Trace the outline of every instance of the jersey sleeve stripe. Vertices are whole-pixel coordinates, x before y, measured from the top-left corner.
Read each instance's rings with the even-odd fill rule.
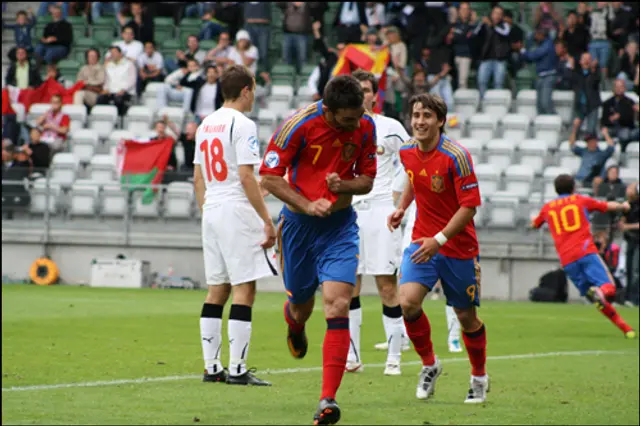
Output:
[[[289,119],[282,127],[281,131],[276,135],[275,140],[275,145],[282,149],[286,148],[287,143],[293,134],[296,128],[312,115],[317,112],[318,109],[316,104],[312,104]]]
[[[410,139],[406,141],[404,141],[401,145],[400,150],[410,149],[416,146],[417,142],[415,139]]]
[[[442,145],[443,150],[450,154],[456,164],[456,167],[461,177],[465,177],[471,175],[471,169],[470,162],[466,154],[463,149],[459,147],[448,141],[445,141]]]

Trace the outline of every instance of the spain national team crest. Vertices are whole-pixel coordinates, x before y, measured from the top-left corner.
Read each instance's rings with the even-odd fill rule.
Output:
[[[440,193],[445,190],[444,178],[436,172],[436,174],[431,176],[431,189],[433,192]]]
[[[346,142],[345,142],[342,148],[341,155],[342,161],[346,162],[351,161],[355,153],[357,146],[357,145],[350,141]]]

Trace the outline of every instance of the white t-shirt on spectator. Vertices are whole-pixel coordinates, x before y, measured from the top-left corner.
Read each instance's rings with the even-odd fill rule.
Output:
[[[249,58],[255,59],[252,65],[248,67],[252,72],[255,76],[257,69],[258,49],[253,45],[245,52],[245,56]],[[230,52],[228,56],[229,59],[233,60],[235,64],[241,65],[245,65],[243,61],[242,57],[238,51],[234,46]]]
[[[145,53],[138,57],[136,63],[138,68],[140,69],[148,65],[154,65],[158,69],[162,70],[164,67],[164,62],[162,54],[159,52],[155,51],[151,57],[150,57]]]
[[[114,94],[122,90],[124,90],[130,94],[135,96],[136,80],[137,75],[135,65],[130,61],[123,57],[118,63],[111,61],[105,66],[105,72],[106,76],[105,81],[105,88],[109,93]]]
[[[200,117],[205,117],[207,116],[215,111],[215,101],[219,88],[217,82],[212,84],[206,83],[202,86],[199,92],[196,107],[196,115]]]
[[[118,46],[121,50],[124,57],[131,59],[135,62],[140,55],[144,54],[144,46],[141,42],[137,40],[133,40],[127,44],[124,40],[120,40],[111,44],[114,46]],[[105,58],[109,59],[111,55],[109,50]]]

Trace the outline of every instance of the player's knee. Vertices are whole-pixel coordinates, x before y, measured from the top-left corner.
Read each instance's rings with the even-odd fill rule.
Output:
[[[349,310],[351,303],[351,297],[337,297],[329,300],[325,299],[324,304],[325,317],[328,318],[343,317],[347,317],[349,314]]]
[[[234,286],[233,293],[233,303],[238,305],[253,306],[255,299],[256,288],[255,285],[255,281],[254,281]]]
[[[224,284],[222,285],[209,285],[205,303],[210,304],[224,305],[228,299],[231,291],[231,286],[228,284]]]
[[[384,305],[389,306],[394,306],[398,304],[397,301],[398,297],[397,290],[397,286],[395,282],[394,277],[388,277],[377,277],[377,284],[378,292],[382,301]]]
[[[402,314],[405,319],[413,319],[419,314],[422,309],[422,304],[419,302],[405,299],[400,301],[400,303],[402,310]]]
[[[463,330],[466,331],[472,331],[478,329],[482,323],[477,314],[476,310],[473,308],[462,309],[453,307]]]

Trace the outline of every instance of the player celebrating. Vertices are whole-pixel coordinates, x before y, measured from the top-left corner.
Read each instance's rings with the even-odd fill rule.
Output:
[[[252,308],[255,297],[257,279],[278,274],[269,259],[275,256],[271,249],[275,244],[276,232],[254,173],[254,166],[260,163],[256,124],[242,113],[251,111],[254,100],[255,81],[251,72],[243,66],[233,65],[224,71],[220,84],[225,101],[222,107],[205,118],[196,133],[196,148],[194,162],[194,183],[197,201],[202,214],[202,238],[206,278],[208,293],[202,309],[200,324],[203,353],[205,365],[204,381],[246,385],[270,386],[270,383],[257,378],[246,367],[251,332]],[[223,368],[220,359],[222,340],[222,312],[231,292],[233,286],[233,297],[228,324],[230,359],[228,374]]]
[[[614,300],[616,288],[612,277],[607,267],[599,255],[591,234],[589,218],[586,212],[590,212],[596,210],[601,212],[616,211],[628,211],[630,207],[628,202],[623,203],[600,201],[578,194],[574,194],[575,182],[573,176],[562,174],[556,177],[554,183],[558,198],[547,203],[543,206],[538,216],[531,223],[532,228],[539,228],[544,222],[548,223],[562,266],[565,272],[580,292],[581,296],[585,296],[617,327],[622,331],[627,338],[636,338],[636,333],[620,316],[610,302]]]
[[[360,330],[362,322],[362,311],[359,298],[362,279],[362,274],[373,275],[382,301],[382,319],[388,345],[387,360],[384,375],[400,375],[401,346],[404,334],[401,308],[398,302],[396,272],[401,260],[401,234],[399,230],[390,233],[386,228],[386,217],[394,211],[392,185],[396,170],[394,160],[402,143],[410,138],[403,126],[396,120],[377,114],[372,114],[376,126],[377,140],[377,172],[372,191],[368,194],[354,197],[353,204],[358,213],[357,221],[360,231],[360,256],[355,290],[351,302],[349,314],[350,347],[346,368],[347,372],[359,372],[364,370],[360,354]],[[359,69],[352,74],[360,83],[364,94],[364,107],[369,112],[373,112],[378,85],[374,75],[370,72]]]
[[[340,412],[335,397],[344,373],[349,346],[349,307],[355,283],[359,252],[358,229],[355,212],[351,205],[353,195],[363,195],[371,191],[376,173],[376,134],[374,120],[363,108],[363,93],[358,81],[351,76],[342,75],[334,78],[326,85],[323,99],[302,109],[285,121],[273,136],[266,151],[260,171],[264,188],[285,203],[278,226],[281,267],[288,300],[284,306],[284,314],[288,327],[287,343],[294,358],[304,358],[308,345],[304,326],[313,311],[315,290],[321,283],[327,328],[323,344],[323,367],[320,403],[314,418],[315,424],[334,424],[340,419]],[[288,172],[288,182],[282,177]]]
[[[445,304],[445,311],[448,329],[448,344],[449,352],[454,353],[462,352],[462,348],[460,342],[460,323],[454,310],[450,304]],[[411,244],[413,229],[415,224],[416,214],[416,209],[415,204],[412,204],[406,212],[407,219],[403,236],[402,247],[407,247]],[[394,195],[400,193],[408,182],[408,175],[404,172],[398,174],[394,182]]]
[[[422,302],[429,291],[440,280],[448,303],[453,307],[461,323],[464,341],[471,364],[471,384],[465,403],[480,403],[485,401],[488,384],[485,368],[486,360],[486,333],[484,323],[478,318],[476,308],[479,304],[480,282],[479,250],[473,220],[477,208],[481,203],[478,185],[470,155],[467,150],[444,135],[444,125],[448,108],[441,98],[428,94],[420,94],[411,98],[409,105],[414,140],[404,143],[400,151],[400,159],[409,177],[397,209],[388,219],[389,229],[397,229],[407,209],[416,197],[417,215],[411,243],[405,250],[400,271],[400,300],[407,332],[423,364],[416,392],[417,399],[428,399],[434,392],[436,380],[443,370],[433,351],[430,324],[422,308]]]

